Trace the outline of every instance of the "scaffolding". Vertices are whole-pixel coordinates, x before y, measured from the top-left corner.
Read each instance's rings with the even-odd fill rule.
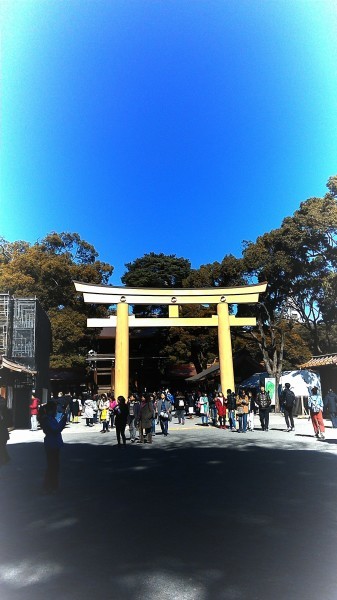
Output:
[[[36,317],[36,299],[30,299],[14,298],[13,323],[12,352],[12,358],[34,358],[35,354],[35,339]]]
[[[8,347],[9,339],[8,341],[9,321],[9,303],[10,301],[9,294],[0,294],[0,355],[6,355],[8,351]]]

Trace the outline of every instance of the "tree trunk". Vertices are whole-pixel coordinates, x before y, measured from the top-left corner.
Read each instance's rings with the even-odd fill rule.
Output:
[[[198,374],[199,373],[203,370],[203,369],[202,365],[200,361],[198,349],[192,346],[191,351],[191,360],[193,363]]]
[[[285,335],[283,330],[281,330],[272,324],[272,320],[268,311],[264,305],[262,305],[267,315],[269,324],[267,326],[270,337],[270,343],[267,338],[266,329],[261,316],[257,318],[257,325],[260,336],[260,340],[252,330],[251,333],[252,336],[258,344],[262,355],[267,372],[270,377],[275,378],[275,412],[280,412],[280,407],[278,393],[278,386],[282,372],[284,349],[284,339]],[[278,341],[276,334],[278,331],[280,338]]]

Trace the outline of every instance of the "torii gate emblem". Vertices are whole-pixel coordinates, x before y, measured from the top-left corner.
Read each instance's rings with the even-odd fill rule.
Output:
[[[256,326],[256,318],[241,318],[229,314],[228,304],[251,304],[259,302],[259,294],[265,292],[268,283],[257,284],[227,288],[178,289],[172,288],[128,288],[115,286],[88,284],[74,281],[76,290],[83,293],[84,302],[94,304],[117,304],[117,315],[105,319],[97,318],[87,318],[87,326],[96,328],[109,327],[116,327],[115,358],[115,397],[122,395],[127,398],[129,393],[129,328],[160,327],[218,326],[218,336],[221,387],[224,392],[229,388],[234,391],[234,376],[230,326]],[[205,318],[179,318],[179,306],[184,304],[217,304],[217,315]],[[164,318],[151,317],[147,318],[137,318],[129,313],[129,305],[169,305],[169,318]]]

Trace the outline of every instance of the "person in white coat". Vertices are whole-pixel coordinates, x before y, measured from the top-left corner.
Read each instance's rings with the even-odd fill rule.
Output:
[[[86,421],[86,426],[90,427],[94,426],[93,425],[94,412],[95,404],[93,400],[90,396],[85,399],[83,409],[83,416],[85,417]]]
[[[109,412],[110,402],[106,394],[102,394],[98,402],[98,408],[100,412],[100,420],[102,424],[101,434],[109,431],[109,424],[110,416]]]

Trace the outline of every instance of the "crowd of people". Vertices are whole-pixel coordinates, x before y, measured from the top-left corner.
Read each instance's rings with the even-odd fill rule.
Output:
[[[158,425],[164,437],[168,435],[169,424],[175,414],[179,425],[185,425],[186,419],[201,418],[201,425],[206,427],[211,425],[220,429],[241,433],[246,433],[255,429],[257,414],[262,431],[268,432],[271,407],[271,397],[262,384],[258,390],[250,390],[240,389],[235,393],[228,389],[226,395],[219,391],[210,392],[200,391],[176,392],[172,394],[169,389],[151,393],[131,393],[127,399],[122,396],[115,398],[113,392],[103,393],[99,395],[88,392],[73,395],[60,393],[53,398],[56,408],[56,414],[65,414],[66,423],[78,424],[82,418],[88,428],[100,424],[100,433],[105,434],[115,429],[118,445],[126,445],[125,430],[128,425],[130,443],[151,443]],[[330,389],[324,401],[315,386],[311,391],[308,400],[308,409],[316,438],[324,439],[323,409],[328,410],[333,427],[337,427],[337,395]],[[296,399],[289,383],[286,383],[280,395],[280,407],[285,419],[287,433],[295,430],[293,411],[295,407]],[[39,400],[33,394],[31,404],[31,430],[36,430],[38,425]]]
[[[228,389],[225,396],[220,390],[210,394],[203,391],[182,393],[178,391],[173,395],[168,389],[152,393],[131,393],[128,398],[121,396],[115,398],[113,392],[96,395],[89,392],[74,395],[60,393],[43,405],[33,392],[30,405],[31,431],[37,431],[39,424],[45,435],[44,442],[47,465],[44,481],[43,492],[47,494],[54,493],[58,488],[60,450],[63,444],[62,432],[67,423],[78,424],[81,417],[89,428],[99,423],[101,427],[100,431],[103,435],[115,428],[118,447],[126,447],[126,427],[129,427],[129,438],[131,443],[151,443],[156,433],[156,427],[160,426],[161,433],[165,437],[169,434],[169,424],[174,414],[178,420],[178,424],[184,425],[187,419],[192,419],[196,416],[201,417],[201,425],[207,427],[211,425],[220,429],[233,432],[244,433],[255,430],[255,418],[258,413],[262,431],[268,432],[271,401],[268,391],[261,385],[257,393],[240,388],[237,394]],[[330,388],[324,400],[317,387],[313,387],[308,396],[308,410],[316,439],[325,440],[325,429],[322,410],[327,409],[334,429],[337,427],[337,394]],[[288,382],[280,394],[280,406],[285,418],[287,432],[295,431],[293,413],[296,398]],[[9,461],[6,445],[9,438],[7,423],[6,399],[0,396],[0,466]]]

